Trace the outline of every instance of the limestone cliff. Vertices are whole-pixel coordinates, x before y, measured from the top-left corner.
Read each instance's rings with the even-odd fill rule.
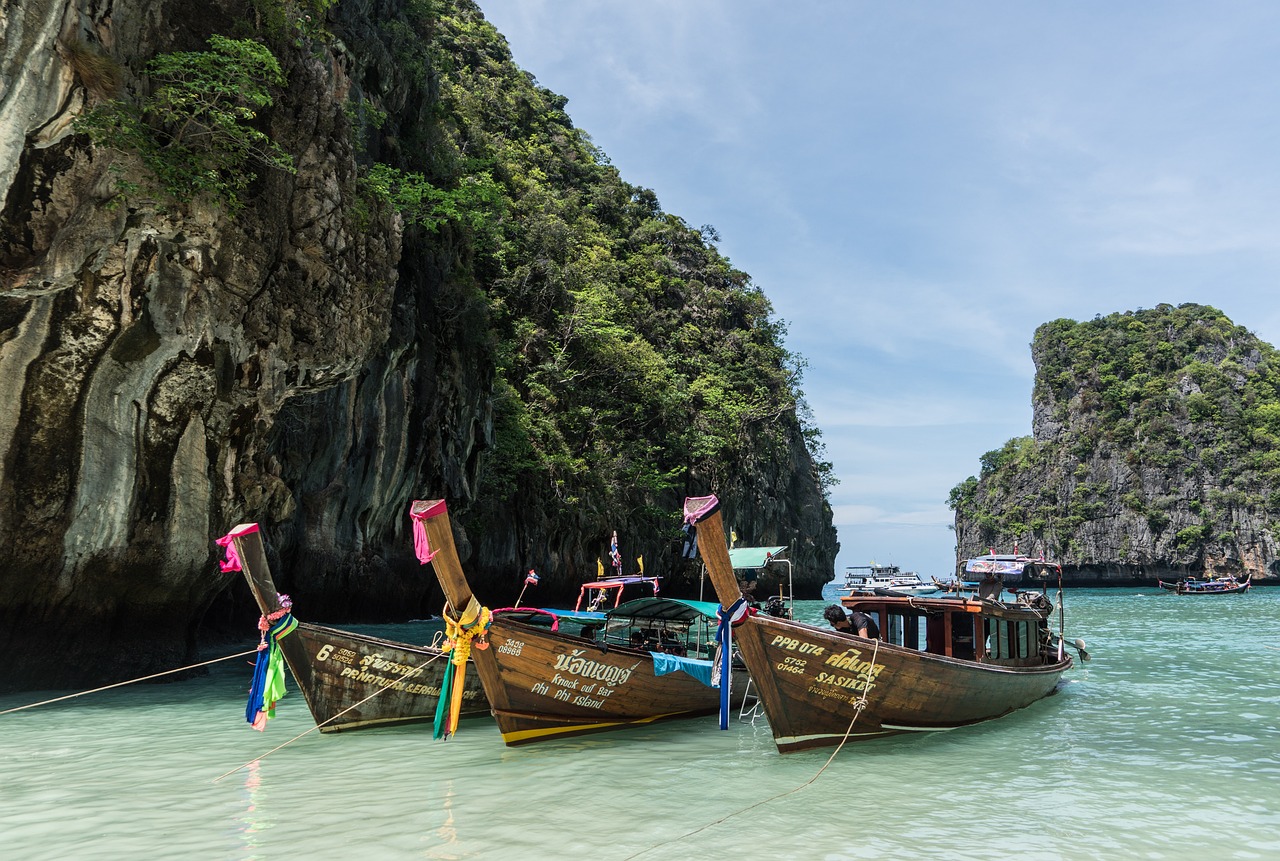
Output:
[[[213,0],[119,0],[113,3],[0,0],[0,532],[10,560],[0,571],[0,644],[11,657],[0,671],[0,689],[80,685],[179,666],[211,635],[253,624],[241,583],[217,572],[213,540],[240,521],[262,522],[282,587],[296,594],[299,614],[313,621],[396,619],[438,610],[439,590],[412,559],[406,512],[413,497],[447,497],[476,586],[505,599],[527,567],[540,568],[547,598],[569,595],[618,530],[628,558],[644,554],[647,570],[687,583],[674,540],[682,495],[717,490],[744,541],[795,545],[799,588],[814,593],[832,576],[836,544],[818,466],[805,442],[787,362],[762,295],[647,191],[627,186],[559,111],[564,104],[515,67],[502,41],[470,2]],[[288,82],[252,123],[287,153],[297,171],[258,170],[235,209],[201,195],[166,195],[138,153],[95,145],[74,123],[102,103],[134,103],[157,87],[146,66],[158,54],[202,51],[211,33],[258,40],[272,47]],[[599,332],[652,327],[609,351],[623,370],[593,389],[576,337],[596,300],[581,291],[611,275],[587,272],[573,252],[583,244],[518,209],[613,230],[586,256],[604,266],[602,248],[634,249],[618,265],[661,287],[652,297],[611,287]],[[436,211],[414,215],[368,189],[373,163],[424,176],[428,192],[447,191]],[[456,214],[450,194],[472,180],[499,191],[503,204],[484,225]],[[767,357],[765,379],[722,385],[727,345]],[[735,414],[730,428],[706,425],[733,386],[762,394],[762,409]],[[701,356],[725,357],[714,370],[681,357],[677,330]],[[678,393],[632,417],[624,406],[655,391]],[[629,481],[599,476],[604,451],[627,454],[609,461]],[[609,307],[626,299],[631,319],[618,321]]]
[[[1032,436],[1016,439],[982,457],[982,473],[952,490],[959,558],[996,551],[1046,554],[1063,563],[1064,575],[1076,583],[1133,584],[1203,573],[1247,573],[1261,581],[1280,574],[1280,360],[1272,348],[1210,306],[1164,306],[1079,322],[1061,319],[1039,327],[1032,346],[1036,369]]]

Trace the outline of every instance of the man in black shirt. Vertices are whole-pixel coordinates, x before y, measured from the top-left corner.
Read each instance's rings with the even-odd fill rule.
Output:
[[[857,610],[846,616],[843,609],[837,605],[829,605],[824,611],[824,616],[836,631],[856,634],[861,637],[874,639],[879,637],[880,632],[874,617]]]

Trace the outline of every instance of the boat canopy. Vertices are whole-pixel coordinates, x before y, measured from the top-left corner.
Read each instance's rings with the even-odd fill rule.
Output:
[[[631,600],[607,611],[605,615],[611,619],[622,618],[691,623],[705,617],[717,622],[718,604],[704,601],[651,597]]]
[[[556,609],[551,610],[530,607],[504,608],[493,611],[506,619],[536,626],[549,626],[555,631],[562,621],[583,625],[598,624],[606,621],[606,614],[602,612]]]
[[[731,549],[729,555],[732,568],[737,569],[746,569],[763,568],[776,559],[787,549],[784,545],[775,547],[746,547]]]
[[[794,590],[792,586],[792,561],[784,557],[787,546],[732,547],[729,551],[729,559],[736,578],[744,585],[743,592],[751,603],[755,602],[753,590],[757,581],[767,573],[770,577],[776,574],[779,580],[779,594],[775,599],[787,602],[787,613],[790,618],[794,611]],[[704,564],[702,581],[700,581],[699,598],[703,596],[703,583],[706,573]],[[785,572],[769,566],[776,565],[784,567]],[[785,581],[785,595],[781,592]]]
[[[660,577],[652,577],[637,575],[608,578],[584,583],[581,587],[575,610],[580,609],[588,595],[592,596],[587,602],[588,607],[601,604],[603,597],[607,595],[609,590],[614,590],[614,607],[619,604],[622,593],[626,586],[637,584],[651,584],[654,596],[658,594]]]
[[[999,576],[1004,583],[1011,583],[1020,581],[1025,573],[1029,577],[1040,579],[1047,577],[1050,570],[1059,568],[1056,563],[1024,556],[1008,554],[1002,555],[993,554],[972,558],[966,561],[964,570],[966,574],[984,576],[990,573]]]

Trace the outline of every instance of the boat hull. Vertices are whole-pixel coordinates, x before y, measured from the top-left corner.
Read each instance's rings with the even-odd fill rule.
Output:
[[[301,622],[295,632],[280,642],[284,657],[322,734],[373,726],[434,721],[447,659],[438,649],[416,646]],[[473,672],[467,676],[462,695],[462,715],[486,714],[490,709],[480,681]]]
[[[682,671],[657,676],[653,657],[646,651],[610,646],[518,623],[504,622],[499,616],[489,629],[489,649],[472,654],[480,676],[484,682],[504,743],[516,745],[595,732],[621,727],[718,713],[721,693]],[[740,705],[746,686],[746,675],[736,677],[731,691],[735,705]]]
[[[1066,669],[1072,665],[1069,659],[1048,666],[1016,667],[989,665],[939,656],[778,619],[754,615],[735,634],[735,642],[751,669],[779,751],[788,752],[899,733],[944,731],[997,718],[1027,706],[1053,693]]]

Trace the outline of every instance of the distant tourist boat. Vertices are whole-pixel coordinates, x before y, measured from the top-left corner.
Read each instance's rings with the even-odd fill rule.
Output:
[[[851,595],[842,599],[843,606],[876,617],[881,637],[874,639],[761,614],[747,615],[732,634],[750,673],[780,752],[788,752],[899,733],[944,731],[1000,717],[1051,695],[1074,660],[1065,653],[1062,607],[1057,608],[1058,631],[1050,630],[1055,608],[1047,593],[1047,579],[1041,591],[1024,591],[1013,601],[892,595]],[[727,552],[718,500],[710,496],[685,500],[685,517],[697,532],[697,546],[726,617],[734,617],[743,600]],[[1087,659],[1083,641],[1074,641],[1081,659]]]
[[[844,590],[852,592],[867,593],[874,593],[880,590],[909,595],[920,595],[934,593],[939,589],[937,583],[926,582],[915,572],[903,572],[897,565],[879,565],[873,564],[866,566],[849,566],[845,568]]]
[[[1206,579],[1192,577],[1173,582],[1157,581],[1161,589],[1179,594],[1199,595],[1214,594],[1239,594],[1247,592],[1250,587],[1251,575],[1246,576],[1244,580],[1238,580],[1232,575],[1227,575],[1222,577]]]
[[[485,689],[505,744],[515,745],[673,719],[727,712],[729,706],[739,706],[747,691],[746,670],[730,671],[729,677],[739,676],[725,693],[712,685],[716,673],[706,649],[716,629],[715,604],[650,597],[629,601],[604,612],[600,623],[562,627],[560,621],[575,612],[529,608],[489,612],[473,594],[458,557],[444,500],[414,502],[411,511],[419,560],[431,562],[448,602],[447,614],[467,642],[474,667]]]
[[[299,621],[291,631],[273,634],[279,620],[291,615],[293,604],[275,588],[257,523],[239,525],[220,542],[235,548],[224,568],[231,571],[238,565],[262,613],[264,647],[270,639],[278,646],[322,734],[368,727],[431,721],[436,717],[447,661],[440,649],[430,645],[414,645]],[[489,706],[478,678],[473,673],[461,692],[461,715],[488,714]]]

